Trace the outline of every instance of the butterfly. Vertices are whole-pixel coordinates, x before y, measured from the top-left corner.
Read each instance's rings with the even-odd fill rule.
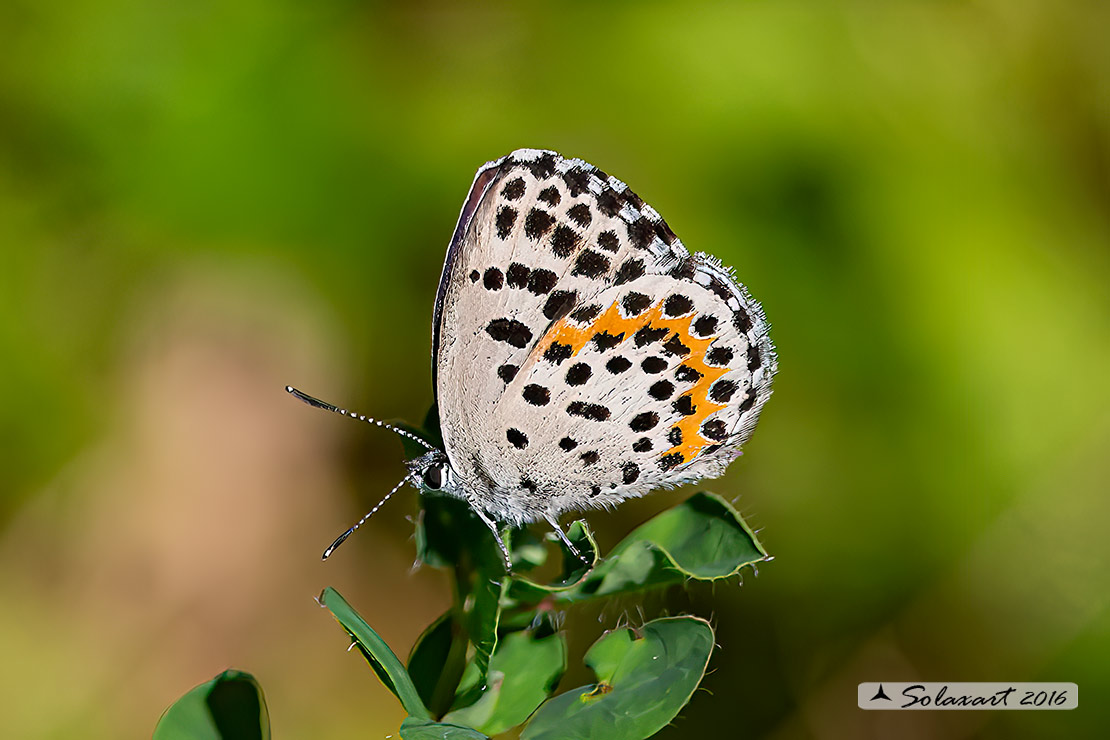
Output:
[[[449,244],[435,300],[432,358],[434,388],[444,449],[375,419],[350,413],[288,387],[302,401],[390,428],[423,444],[427,453],[407,463],[409,473],[376,507],[324,552],[325,559],[405,483],[463,499],[490,528],[511,570],[509,554],[500,536],[498,522],[518,526],[545,519],[574,551],[557,520],[563,512],[608,507],[655,490],[722,475],[751,435],[770,393],[777,360],[762,307],[715,257],[688,251],[662,218],[622,182],[587,163],[544,150],[519,149],[478,169]]]

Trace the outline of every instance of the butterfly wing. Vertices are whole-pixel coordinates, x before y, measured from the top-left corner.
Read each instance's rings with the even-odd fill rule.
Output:
[[[718,261],[703,254],[691,255],[656,213],[618,180],[581,161],[538,150],[519,150],[480,169],[465,204],[444,265],[435,309],[433,359],[436,394],[445,449],[466,497],[497,519],[520,523],[579,508],[610,505],[660,488],[722,474],[752,432],[769,393],[776,360],[761,307]]]

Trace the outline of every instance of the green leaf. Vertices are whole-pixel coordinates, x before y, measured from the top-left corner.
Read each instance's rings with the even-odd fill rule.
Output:
[[[471,642],[474,647],[473,665],[477,673],[474,690],[467,699],[457,700],[456,703],[467,704],[477,700],[480,694],[486,687],[489,664],[498,642],[498,628],[501,611],[501,600],[508,578],[491,577],[481,570],[476,573],[476,582],[471,593],[464,603],[465,619]]]
[[[423,719],[410,716],[405,719],[400,728],[400,735],[403,740],[488,740],[487,736],[471,728],[457,725],[440,723],[427,719]]]
[[[600,679],[597,684],[577,688],[550,699],[538,709],[521,735],[521,740],[588,740],[596,737],[611,740],[642,740],[656,733],[672,720],[687,702],[703,677],[714,643],[714,634],[707,621],[695,617],[675,617],[651,621],[635,634],[630,628],[606,634],[587,653],[586,662]]]
[[[632,532],[582,581],[573,587],[553,594],[561,601],[572,602],[680,583],[688,579],[715,580],[736,575],[743,567],[769,559],[767,553],[753,532],[729,503],[715,494],[700,491],[681,504],[656,516]]]
[[[411,715],[422,718],[430,718],[430,714],[421,699],[405,667],[389,647],[343,598],[335,589],[328,587],[322,593],[320,599],[321,604],[331,610],[336,619],[347,632],[380,679],[399,699],[405,710]]]
[[[546,698],[566,669],[566,639],[559,633],[537,639],[532,632],[517,632],[503,638],[492,658],[489,667],[488,688],[473,705],[449,713],[444,720],[473,727],[489,735],[496,735],[524,722]]]
[[[543,565],[547,561],[548,550],[543,541],[538,537],[527,527],[512,529],[510,548],[514,573],[520,573],[532,570]]]
[[[515,574],[510,584],[508,595],[511,600],[526,603],[535,603],[553,593],[568,590],[581,583],[598,562],[598,552],[596,542],[592,532],[584,520],[577,520],[568,528],[567,535],[581,556],[574,554],[553,532],[551,537],[557,541],[563,553],[563,572],[551,583],[544,584]]]
[[[440,716],[449,709],[454,699],[459,681],[467,664],[466,655],[468,640],[464,630],[453,618],[454,610],[450,610],[434,621],[419,637],[410,654],[408,661],[408,672],[421,697],[433,716]]]
[[[419,636],[410,653],[407,665],[407,671],[420,696],[426,705],[430,704],[432,695],[439,676],[448,657],[452,641],[452,629],[451,612],[449,611],[438,618]]]
[[[493,573],[502,574],[504,570],[503,558],[492,533],[465,501],[442,494],[426,493],[421,496],[422,511],[417,523],[416,532],[417,554],[421,561],[434,567],[448,568],[461,567],[465,569],[483,568]]]
[[[229,670],[189,691],[163,713],[154,731],[154,740],[270,740],[270,731],[268,712],[261,688],[251,674],[233,670]]]

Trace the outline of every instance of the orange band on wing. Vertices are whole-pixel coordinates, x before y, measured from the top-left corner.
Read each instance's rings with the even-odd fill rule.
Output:
[[[587,326],[578,326],[563,318],[552,325],[534,351],[541,357],[553,343],[571,346],[571,356],[577,355],[595,335],[606,333],[614,337],[620,336],[618,344],[628,341],[636,331],[650,324],[654,328],[665,328],[670,330],[663,342],[677,334],[679,340],[691,351],[681,363],[695,370],[702,375],[695,385],[680,395],[690,395],[695,410],[693,414],[682,417],[676,425],[681,431],[681,443],[663,452],[661,456],[676,453],[681,454],[683,462],[691,462],[705,447],[716,443],[704,438],[700,432],[701,422],[726,405],[708,399],[709,389],[715,381],[728,372],[731,368],[706,365],[705,354],[715,337],[704,338],[694,337],[689,328],[696,314],[678,318],[668,318],[663,315],[663,300],[640,315],[628,318],[621,315],[616,301],[601,316]]]

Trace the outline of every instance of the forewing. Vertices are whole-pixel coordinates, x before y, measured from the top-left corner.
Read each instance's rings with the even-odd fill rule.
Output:
[[[450,247],[437,299],[434,357],[437,399],[447,455],[473,501],[503,520],[524,521],[571,509],[606,505],[662,487],[721,474],[750,435],[769,394],[776,361],[761,308],[718,262],[704,254],[690,255],[661,218],[622,183],[580,160],[566,160],[551,152],[520,150],[479,170]]]

